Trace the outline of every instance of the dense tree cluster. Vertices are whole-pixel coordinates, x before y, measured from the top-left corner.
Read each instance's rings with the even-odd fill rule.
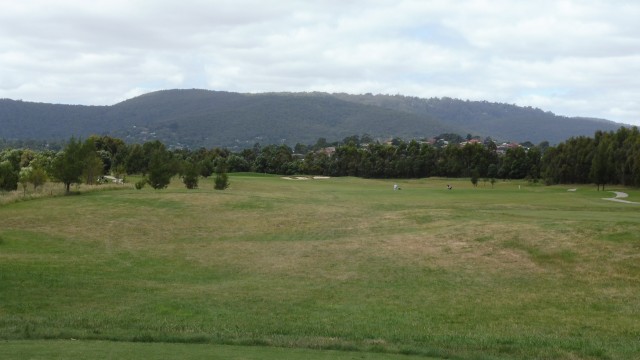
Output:
[[[303,173],[333,176],[355,176],[369,178],[415,178],[436,176],[455,177],[512,178],[516,179],[527,178],[537,180],[540,175],[540,151],[535,147],[528,150],[522,147],[509,148],[503,153],[499,152],[495,143],[469,143],[462,145],[453,142],[443,146],[437,146],[427,143],[420,143],[414,140],[407,142],[396,139],[390,143],[375,143],[361,144],[351,141],[335,147],[335,152],[331,155],[322,151],[309,153],[299,164],[299,172]]]
[[[72,138],[61,151],[20,149],[6,149],[0,152],[0,191],[15,191],[20,183],[25,191],[29,183],[36,189],[49,179],[63,183],[68,193],[73,183],[97,184],[108,174],[120,179],[126,174],[141,174],[145,178],[135,186],[141,187],[147,184],[156,189],[165,188],[174,176],[179,175],[188,189],[198,188],[199,178],[215,175],[215,188],[223,189],[229,186],[227,172],[255,172],[286,175],[299,174],[377,178],[468,177],[475,186],[479,179],[526,179],[536,182],[541,179],[547,184],[568,183],[595,183],[599,188],[609,184],[640,186],[640,134],[637,128],[620,128],[615,132],[596,132],[594,137],[577,137],[550,148],[546,142],[539,145],[515,146],[500,150],[492,140],[460,142],[463,138],[454,134],[444,134],[434,143],[394,139],[387,143],[376,142],[368,135],[348,137],[337,143],[329,143],[321,137],[314,145],[297,144],[293,149],[286,145],[256,145],[237,154],[221,148],[189,150],[185,149],[169,150],[159,140],[129,145],[119,139],[106,136],[92,136],[84,141]],[[473,140],[470,134],[465,140]]]
[[[604,189],[605,184],[619,184],[629,186],[640,186],[640,134],[637,127],[627,128],[622,127],[615,132],[606,132],[598,131],[593,138],[585,137],[572,138],[546,151],[542,159],[544,166],[543,176],[548,184],[560,183],[594,183]]]

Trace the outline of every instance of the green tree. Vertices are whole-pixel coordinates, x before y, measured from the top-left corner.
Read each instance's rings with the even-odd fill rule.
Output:
[[[216,173],[216,176],[214,180],[214,189],[219,190],[224,190],[229,187],[229,182],[227,173],[223,172],[224,173]]]
[[[487,171],[487,175],[493,188],[496,181],[496,177],[498,176],[498,168],[496,164],[490,164],[488,167]]]
[[[8,191],[12,191],[17,190],[19,179],[19,173],[15,169],[11,162],[9,160],[5,160],[0,163],[0,190]]]
[[[245,172],[250,171],[250,164],[242,157],[234,154],[230,154],[226,159],[228,170],[232,172]]]
[[[214,180],[214,189],[219,190],[225,190],[229,185],[228,175],[226,174],[227,168],[226,162],[222,161],[219,161],[216,167],[216,176]]]
[[[40,169],[46,173],[53,173],[51,172],[53,161],[57,155],[57,151],[47,150],[40,152],[36,153],[34,159],[30,162],[30,166],[34,168]],[[44,182],[41,184],[40,185],[44,184]]]
[[[29,181],[33,186],[36,192],[37,188],[45,184],[47,180],[47,174],[45,170],[41,167],[39,166],[32,166],[31,169],[29,176]]]
[[[207,158],[200,160],[199,167],[200,171],[200,175],[206,178],[207,178],[213,174],[215,169],[213,160],[209,159],[210,158]]]
[[[292,151],[288,146],[283,144],[284,145],[270,145],[260,149],[253,164],[254,171],[263,173],[278,174],[287,174],[290,167],[289,165],[293,160]]]
[[[148,183],[155,189],[163,189],[168,186],[172,178],[177,172],[177,164],[171,152],[167,151],[163,144],[159,144],[161,145],[151,151],[148,172]]]
[[[487,175],[490,178],[496,178],[498,175],[498,166],[495,164],[491,164],[488,166]]]
[[[182,178],[186,188],[189,189],[194,189],[198,188],[199,176],[201,171],[198,165],[193,162],[185,161],[183,164]]]
[[[590,172],[590,177],[597,186],[599,192],[601,184],[603,192],[605,189],[605,185],[608,181],[611,170],[612,145],[608,139],[608,137],[603,135],[599,140],[599,142],[595,149],[595,153],[592,160]]]
[[[507,149],[505,156],[503,160],[503,167],[502,171],[505,178],[516,179],[521,179],[526,177],[530,165],[526,150],[522,147],[518,147]]]
[[[477,168],[474,168],[471,172],[471,182],[474,187],[477,187],[478,181],[480,175],[479,172]]]
[[[148,166],[148,160],[145,155],[142,145],[138,144],[133,144],[130,148],[127,155],[125,159],[126,172],[129,174],[146,174]]]
[[[20,163],[20,168],[25,168],[30,166],[31,161],[33,161],[35,157],[36,153],[32,150],[28,149],[22,151]]]
[[[99,176],[104,175],[105,168],[104,163],[100,156],[90,147],[85,150],[87,151],[85,155],[83,172],[83,176],[85,183],[91,185],[95,184]]]
[[[23,152],[23,150],[15,149],[4,150],[0,155],[0,162],[8,161],[11,164],[13,171],[18,172],[21,167]]]
[[[93,135],[87,140],[91,140],[94,144],[95,149],[98,153],[103,161],[105,167],[104,172],[113,174],[117,177],[114,173],[117,166],[122,166],[125,164],[128,153],[128,148],[124,141],[120,139],[107,136],[99,136]]]
[[[20,169],[19,176],[19,182],[21,185],[23,189],[23,196],[26,196],[26,191],[31,175],[32,168],[30,167],[24,167]]]
[[[450,177],[456,177],[461,176],[465,167],[464,163],[462,150],[457,143],[451,143],[444,148],[442,153],[443,157],[442,166],[443,175]]]
[[[65,187],[65,193],[69,195],[71,183],[80,183],[84,168],[85,152],[82,142],[72,137],[62,151],[54,158],[51,169],[53,178],[63,183]]]

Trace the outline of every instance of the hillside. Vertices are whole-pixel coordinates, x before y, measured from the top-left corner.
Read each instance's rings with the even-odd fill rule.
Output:
[[[625,125],[606,120],[581,117],[570,117],[560,116],[533,107],[520,107],[515,105],[482,101],[473,101],[448,98],[436,98],[424,99],[412,97],[381,95],[357,95],[337,94],[336,96],[345,100],[420,115],[429,115],[447,124],[461,128],[466,129],[467,133],[503,140],[512,140],[520,142],[527,140],[537,143],[545,140],[554,143],[559,143],[572,136],[592,136],[596,130],[613,131]]]
[[[460,131],[456,127],[443,124],[426,115],[412,114],[374,106],[346,101],[324,94],[311,96],[294,94],[269,93],[256,95],[198,90],[172,90],[152,93],[123,102],[112,107],[107,115],[115,121],[119,119],[129,119],[129,124],[124,123],[114,134],[121,137],[135,140],[141,133],[134,130],[142,126],[146,131],[169,143],[202,146],[249,147],[258,142],[263,144],[284,143],[291,145],[298,143],[313,143],[320,137],[336,140],[355,134],[369,133],[374,136],[385,137],[395,136],[412,138],[436,135],[443,132]]]
[[[44,104],[4,99],[0,100],[0,139],[40,139],[55,140],[66,139],[71,136],[86,137],[92,134],[109,135],[121,138],[129,142],[140,142],[155,139],[177,146],[247,148],[257,142],[262,144],[283,143],[293,146],[297,143],[311,144],[321,137],[331,141],[340,140],[347,136],[367,134],[377,138],[426,138],[444,133],[471,134],[503,140],[540,142],[546,140],[556,144],[572,136],[591,135],[597,130],[614,130],[623,125],[603,120],[562,117],[537,109],[485,102],[475,102],[450,99],[423,99],[403,96],[312,93],[278,93],[246,94],[192,89],[156,91],[110,106],[91,106]]]
[[[101,106],[59,105],[55,104],[37,103],[18,101],[7,99],[0,99],[0,137],[7,139],[43,139],[47,140],[60,139],[66,139],[73,135],[86,135],[103,128],[102,118],[109,107]]]

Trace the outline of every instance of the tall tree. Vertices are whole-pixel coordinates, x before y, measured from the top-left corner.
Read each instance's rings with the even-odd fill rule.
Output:
[[[599,191],[601,185],[603,192],[605,189],[605,185],[608,181],[612,167],[610,162],[612,154],[612,144],[609,139],[610,138],[603,133],[599,138],[592,161],[590,171],[590,178],[597,186],[597,190]]]
[[[91,185],[95,184],[98,178],[103,175],[110,169],[111,160],[107,153],[103,150],[96,150],[95,138],[88,138],[83,145],[85,147],[83,177],[85,179],[85,183]],[[100,153],[105,154],[104,158],[100,156]]]

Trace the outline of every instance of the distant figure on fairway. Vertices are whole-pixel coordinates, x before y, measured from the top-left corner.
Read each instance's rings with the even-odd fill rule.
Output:
[[[399,190],[399,188],[397,184],[394,184],[393,189],[394,191]]]
[[[447,188],[448,190],[452,190],[453,188],[451,185],[447,184]]]

